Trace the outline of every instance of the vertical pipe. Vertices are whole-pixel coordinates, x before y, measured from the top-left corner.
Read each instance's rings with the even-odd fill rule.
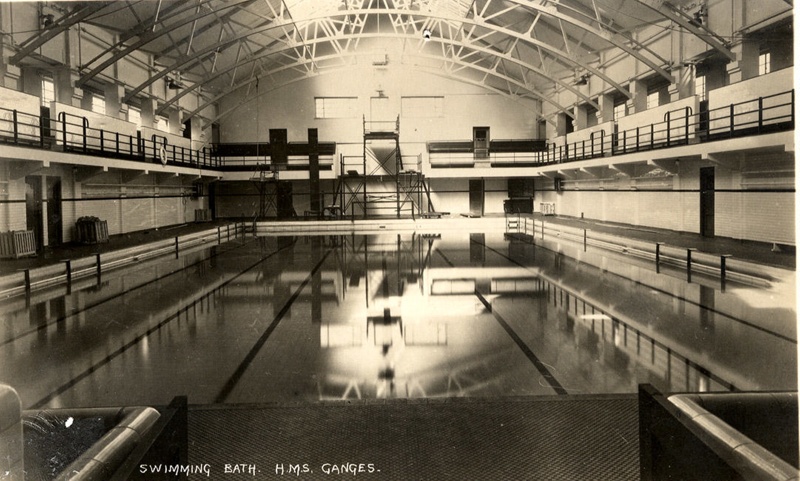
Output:
[[[175,255],[176,259],[179,258],[179,238],[177,235],[175,238]]]
[[[587,229],[583,229],[583,244],[584,252],[588,251],[587,250]]]
[[[66,280],[68,285],[71,285],[72,279],[72,275],[71,260],[65,260]]]
[[[31,289],[31,282],[30,269],[25,269],[24,273],[25,283],[25,287],[26,293],[29,293]]]
[[[101,264],[100,253],[96,253],[96,272],[98,285],[100,281],[102,273],[102,268]]]

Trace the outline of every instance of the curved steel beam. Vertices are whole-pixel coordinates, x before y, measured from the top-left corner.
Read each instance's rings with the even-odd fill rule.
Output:
[[[686,14],[668,2],[658,2],[657,7],[652,1],[638,0],[638,3],[647,7],[654,11],[659,13],[667,19],[675,22],[724,55],[731,61],[736,60],[736,56],[719,38],[719,36],[704,26],[700,28],[691,23]]]
[[[89,65],[107,53],[111,51],[117,50],[116,53],[104,61],[98,66],[94,67],[91,71],[81,76],[76,85],[81,86],[108,67],[130,53],[156,39],[171,32],[175,29],[191,23],[196,20],[217,13],[218,11],[211,10],[209,11],[199,12],[175,22],[173,24],[167,25],[155,32],[148,30],[134,43],[122,48],[123,41],[118,42],[87,63]],[[253,0],[240,0],[220,7],[220,10],[231,8],[251,2]],[[185,9],[178,12],[174,12],[170,17],[177,15],[182,12],[196,9],[196,5],[191,5],[190,9]],[[206,0],[207,3],[213,0]],[[160,21],[163,25],[164,20]]]
[[[597,29],[590,25],[579,20],[574,17],[559,12],[556,7],[537,4],[529,0],[510,0],[517,4],[526,7],[558,19],[584,30],[616,46],[643,63],[673,84],[675,80],[670,73],[663,68],[634,49],[625,44],[631,42],[654,55],[659,60],[665,64],[669,63],[667,60],[662,58],[634,39],[624,37],[618,33],[609,31],[607,26],[605,30]]]
[[[477,21],[473,19],[460,19],[456,20],[430,13],[418,12],[409,12],[405,10],[391,9],[361,9],[357,10],[350,10],[334,16],[343,16],[370,13],[376,13],[406,15],[444,21],[455,21],[465,24],[486,28],[541,48],[574,67],[581,67],[608,83],[628,98],[632,98],[630,92],[621,85],[597,69],[588,65],[581,65],[578,59],[561,51],[559,48],[518,32],[483,21]],[[122,101],[126,102],[147,87],[170,73],[187,65],[192,65],[204,56],[210,54],[220,48],[224,49],[244,38],[259,33],[297,23],[292,20],[272,23],[240,33],[227,39],[222,44],[209,46],[196,52],[192,55],[176,61],[170,66],[154,74],[147,80],[135,88],[124,97]],[[325,18],[329,18],[333,16],[320,14],[319,16],[305,19],[304,23]]]
[[[21,49],[9,59],[10,63],[16,65],[24,58],[49,41],[69,29],[71,26],[84,20],[109,5],[105,3],[90,4],[82,5],[58,19],[53,26],[49,28],[44,32],[38,35],[34,35],[23,43]]]
[[[499,58],[515,64],[538,75],[553,81],[570,91],[585,102],[599,110],[599,105],[572,85],[560,79],[553,78],[540,69],[532,66],[519,59],[503,53],[457,40],[437,37],[430,40],[433,42],[456,46],[486,54],[492,57]],[[182,97],[201,86],[245,65],[294,49],[294,47],[285,45],[280,48],[263,52],[253,57],[246,58],[218,71],[213,75],[184,89],[163,104],[157,110],[155,114],[159,114],[172,105]],[[387,38],[405,40],[419,40],[416,36],[410,34],[386,33],[384,34],[352,34],[329,36],[306,40],[306,44],[311,45],[319,43],[331,43],[342,42],[362,38]],[[442,56],[436,58],[446,61],[452,61],[452,58]],[[225,91],[229,92],[233,91],[241,87],[237,85]],[[547,97],[544,93],[536,92],[539,97]],[[496,73],[496,76],[506,79],[502,74]],[[472,65],[467,62],[463,65]]]

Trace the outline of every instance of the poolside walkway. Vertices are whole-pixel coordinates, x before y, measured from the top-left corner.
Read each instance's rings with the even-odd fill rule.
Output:
[[[705,238],[697,234],[647,227],[560,216],[545,216],[538,214],[524,214],[536,220],[590,230],[653,243],[662,242],[671,246],[697,249],[702,252],[713,254],[729,254],[736,258],[765,265],[796,270],[796,249],[792,246],[781,246],[776,250],[773,244],[761,242],[737,240],[723,237]],[[126,248],[151,242],[184,235],[235,222],[238,219],[220,219],[212,222],[190,223],[145,230],[110,236],[109,242],[87,245],[72,242],[53,248],[47,247],[35,257],[0,260],[0,275],[7,274],[31,268],[57,264],[64,260],[79,258]],[[436,221],[444,223],[460,222],[467,228],[473,219],[453,215]],[[314,220],[308,223],[326,222]],[[486,217],[502,217],[501,215]]]

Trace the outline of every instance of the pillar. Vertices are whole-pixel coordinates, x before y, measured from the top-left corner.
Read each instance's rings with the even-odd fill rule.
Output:
[[[631,114],[641,112],[646,110],[647,106],[647,101],[648,89],[646,83],[641,80],[632,80],[629,85],[629,90],[633,97],[627,101],[628,112]]]
[[[614,106],[614,100],[613,96],[607,94],[603,94],[598,97],[599,110],[596,112],[598,123],[602,123],[612,121],[614,120],[613,116]]]

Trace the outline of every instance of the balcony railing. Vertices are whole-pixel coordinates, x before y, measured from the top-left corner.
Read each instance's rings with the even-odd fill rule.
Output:
[[[534,167],[667,148],[684,145],[791,130],[795,128],[794,108],[795,98],[794,90],[708,109],[702,102],[696,113],[691,106],[665,112],[662,121],[619,131],[618,124],[608,124],[614,131],[608,132],[605,127],[576,142],[554,142],[532,149],[518,147],[490,150],[491,167]],[[267,162],[263,152],[225,152],[209,147],[198,150],[170,144],[167,137],[155,134],[146,139],[139,132],[135,135],[94,128],[87,118],[61,111],[55,120],[11,109],[0,107],[0,143],[47,149],[58,146],[62,151],[149,163],[221,170],[250,170],[257,164]],[[470,141],[458,142],[442,142],[444,150],[436,150],[439,143],[428,142],[431,167],[473,166],[474,162]],[[290,143],[287,168],[301,170],[308,169],[307,155],[302,144],[296,144],[298,151],[294,152]],[[332,169],[336,147],[335,143],[320,143],[320,169]],[[458,150],[462,144],[467,147]]]
[[[576,142],[548,143],[546,151],[536,153],[536,163],[542,165],[561,163],[674,147],[684,145],[791,130],[794,130],[794,90],[784,92],[715,108],[710,110],[702,108],[696,113],[690,106],[666,112],[661,122],[647,124],[616,132],[595,131],[589,138]]]
[[[91,127],[88,118],[64,112],[59,113],[57,119],[50,119],[0,107],[0,142],[31,147],[50,148],[54,145],[60,146],[63,151],[76,153],[167,165],[214,168],[218,166],[218,161],[211,156],[211,149],[205,148],[198,150],[169,144],[166,136],[152,135],[150,139],[144,138],[140,134],[132,135]]]

